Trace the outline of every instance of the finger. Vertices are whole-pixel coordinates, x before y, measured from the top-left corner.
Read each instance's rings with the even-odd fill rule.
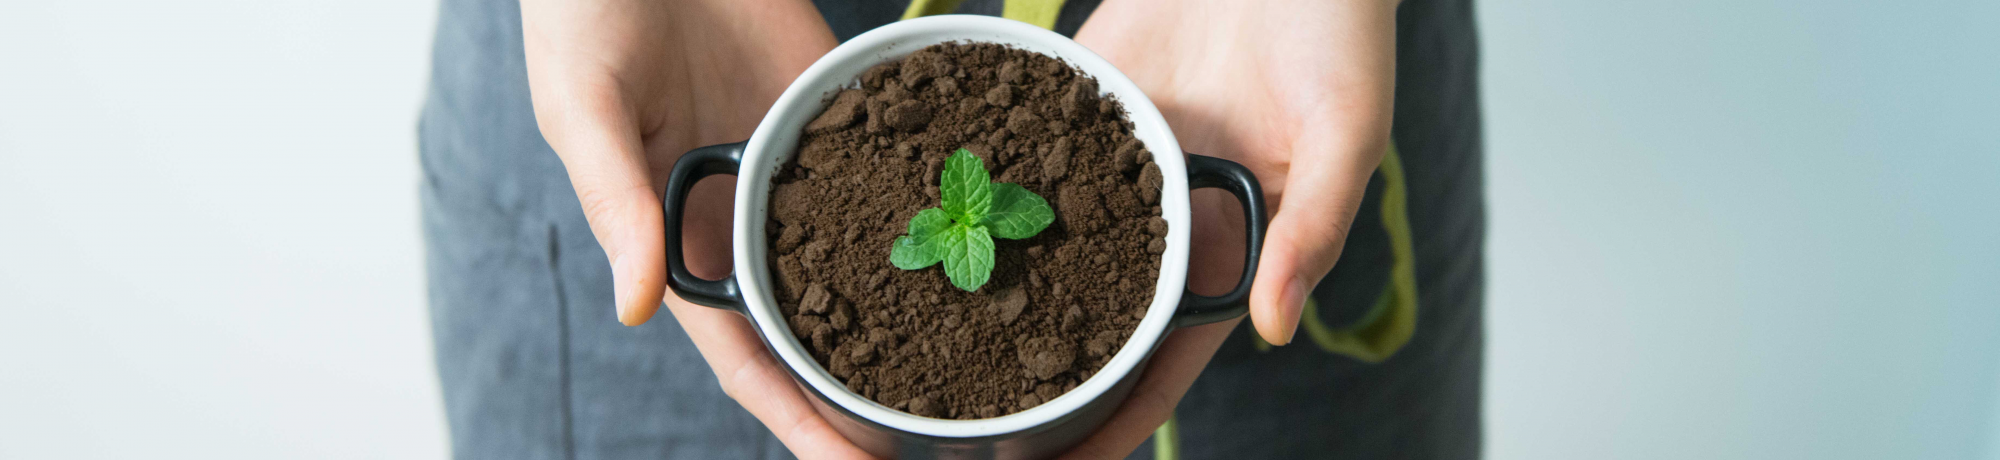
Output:
[[[1326,72],[1307,72],[1304,83],[1324,90],[1325,100],[1309,99],[1311,106],[1293,107],[1308,114],[1288,149],[1290,162],[1266,237],[1251,298],[1251,318],[1256,329],[1267,342],[1277,345],[1289,344],[1296,331],[1305,298],[1337,262],[1369,179],[1386,149],[1393,110],[1395,67],[1395,4],[1362,2],[1337,9],[1327,20],[1334,26],[1321,28],[1333,48],[1324,52],[1343,58],[1323,61]]]
[[[1060,458],[1067,460],[1124,458],[1141,444],[1172,415],[1178,403],[1240,319],[1177,330],[1163,341],[1139,381],[1126,399],[1098,431]]]
[[[1283,200],[1269,224],[1250,301],[1250,315],[1257,331],[1268,342],[1275,345],[1288,345],[1295,334],[1305,298],[1338,261],[1355,215],[1363,198],[1368,180],[1381,158],[1384,141],[1365,132],[1343,138],[1322,132],[1309,133],[1294,146],[1293,163],[1282,192]]]
[[[544,136],[562,160],[593,234],[604,250],[612,268],[615,305],[619,320],[628,326],[644,323],[655,313],[664,293],[664,267],[663,212],[649,173],[643,145],[636,122],[615,85],[591,82],[589,78],[554,72],[531,73],[531,86],[537,120]]]
[[[776,359],[769,354],[749,322],[736,314],[690,304],[675,298],[668,303],[675,319],[679,321],[716,374],[719,384],[726,393],[772,431],[788,449],[803,458],[858,459],[871,457],[840,434],[816,412],[804,393]]]

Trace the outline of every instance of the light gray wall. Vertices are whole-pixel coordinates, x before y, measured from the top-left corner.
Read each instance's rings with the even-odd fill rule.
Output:
[[[432,367],[417,228],[414,125],[428,60],[435,5],[422,1],[204,0],[182,2],[101,0],[72,2],[0,1],[0,459],[236,458],[275,459],[443,458],[446,450],[441,408]]]
[[[1736,459],[1787,458],[2000,458],[2000,211],[2000,55],[1995,2],[1525,1],[1482,4],[1492,220],[1488,439],[1491,458]],[[421,96],[434,6],[423,2],[228,1],[152,2],[0,2],[0,433],[0,458],[438,458],[446,449],[430,359],[415,216],[414,115]]]
[[[1996,399],[2000,394],[2000,204],[2000,3],[1987,1],[1833,2],[1718,0],[1647,2],[1518,0],[1481,3],[1492,228],[1487,437],[1492,458],[1759,459],[2000,458]]]

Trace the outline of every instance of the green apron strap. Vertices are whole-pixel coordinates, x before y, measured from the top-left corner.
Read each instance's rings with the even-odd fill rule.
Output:
[[[1389,279],[1371,310],[1355,325],[1338,329],[1327,326],[1319,316],[1317,302],[1308,297],[1301,320],[1301,326],[1316,345],[1328,352],[1349,356],[1361,361],[1373,363],[1386,360],[1406,344],[1415,330],[1417,303],[1413,244],[1407,210],[1408,205],[1407,186],[1398,150],[1392,144],[1378,168],[1385,181],[1384,194],[1381,199],[1381,219],[1389,239],[1394,260]]]
[[[1170,415],[1169,419],[1157,428],[1153,437],[1155,460],[1178,460],[1179,442],[1177,415]]]
[[[962,0],[912,0],[901,19],[906,20],[926,16],[942,14],[949,14],[955,11]]]
[[[1046,29],[1052,30],[1065,0],[1005,0],[1002,17],[1027,23]],[[912,0],[901,19],[910,19],[924,16],[953,13],[963,0]]]
[[[1006,0],[1003,7],[1003,17],[1031,24],[1046,29],[1053,30],[1058,16],[1065,0]]]

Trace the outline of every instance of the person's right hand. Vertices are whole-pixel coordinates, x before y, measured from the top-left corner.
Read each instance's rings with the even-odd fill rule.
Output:
[[[611,263],[618,319],[633,326],[650,319],[664,299],[731,397],[759,419],[797,456],[818,458],[867,458],[816,413],[781,365],[768,354],[747,320],[735,314],[692,304],[666,296],[662,196],[666,174],[682,153],[699,146],[744,140],[785,87],[808,66],[835,45],[835,39],[813,6],[804,0],[699,0],[664,2],[637,0],[522,0],[526,61],[535,114],[542,134],[562,159],[592,230]],[[731,181],[714,180],[693,189],[684,227],[688,268],[700,277],[719,278],[730,272]]]

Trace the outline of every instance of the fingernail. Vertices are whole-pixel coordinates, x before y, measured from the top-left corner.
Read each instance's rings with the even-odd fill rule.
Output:
[[[627,311],[627,299],[631,297],[631,283],[625,282],[633,277],[633,268],[629,260],[620,256],[614,258],[611,264],[614,288],[614,306],[617,318],[621,323],[625,323]]]
[[[1302,280],[1294,280],[1286,286],[1286,290],[1281,297],[1281,306],[1289,310],[1281,318],[1286,324],[1282,329],[1285,335],[1282,343],[1275,345],[1283,345],[1291,343],[1295,336],[1300,323],[1303,310],[1304,298],[1310,287]]]

